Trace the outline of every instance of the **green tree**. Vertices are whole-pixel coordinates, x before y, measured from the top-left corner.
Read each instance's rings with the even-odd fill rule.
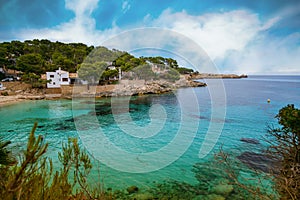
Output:
[[[273,155],[278,162],[278,166],[279,171],[275,173],[277,188],[281,195],[282,199],[300,199],[300,110],[294,107],[294,105],[287,105],[280,110],[276,117],[280,126],[276,128],[272,127],[269,127],[268,134],[270,138],[269,142],[270,144],[269,151],[270,155]]]
[[[30,54],[26,54],[19,57],[16,64],[17,65],[17,69],[21,71],[26,73],[30,73],[41,74],[45,72],[44,66],[44,62],[41,55],[40,54],[32,53]]]
[[[86,80],[91,84],[97,84],[101,78],[101,77],[106,69],[108,65],[106,62],[97,62],[92,64],[90,63],[85,63],[81,64],[80,68],[78,71],[78,77],[81,79]]]
[[[81,150],[76,138],[69,139],[68,143],[62,146],[62,152],[57,155],[62,167],[59,170],[54,172],[51,159],[44,156],[48,148],[48,144],[44,142],[43,135],[35,136],[35,132],[37,127],[37,123],[35,123],[28,139],[27,147],[20,156],[19,162],[17,162],[12,165],[0,165],[0,199],[5,200],[18,199],[25,200],[29,199],[36,200],[43,199],[47,200],[66,199],[107,199],[104,194],[99,185],[95,187],[90,187],[87,182],[87,177],[92,167],[91,161],[87,153]]]
[[[27,73],[22,76],[22,80],[26,83],[27,83],[31,84],[32,88],[45,88],[47,82],[49,82],[49,81],[42,79],[41,79],[40,75],[37,75],[33,73]]]
[[[194,72],[194,70],[192,69],[181,67],[176,67],[178,68],[174,68],[181,74],[189,74]]]

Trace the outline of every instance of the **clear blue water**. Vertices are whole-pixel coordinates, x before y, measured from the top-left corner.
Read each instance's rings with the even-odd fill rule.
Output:
[[[168,94],[136,96],[129,99],[125,97],[115,98],[91,99],[84,99],[45,101],[35,101],[25,102],[0,108],[1,123],[0,125],[1,135],[4,139],[12,141],[17,151],[26,145],[28,135],[34,122],[38,121],[39,127],[36,133],[44,136],[46,142],[50,144],[47,154],[58,164],[57,157],[57,152],[61,150],[62,143],[67,141],[68,137],[76,137],[80,136],[82,145],[94,156],[100,160],[100,167],[101,179],[107,187],[118,188],[125,188],[132,184],[141,187],[149,187],[154,181],[158,182],[170,179],[187,182],[192,184],[197,182],[192,169],[195,163],[209,160],[222,144],[223,149],[241,152],[251,150],[256,152],[266,145],[262,139],[266,132],[267,124],[276,124],[275,116],[280,108],[288,104],[295,104],[296,107],[300,108],[300,76],[250,76],[246,79],[223,79],[226,97],[226,117],[222,118],[222,114],[212,117],[212,99],[209,87],[197,88],[183,88]],[[199,151],[207,134],[209,126],[223,127],[219,137],[211,152],[204,158],[199,158]],[[256,138],[262,142],[258,145],[240,142],[240,138]],[[208,144],[213,144],[214,137],[208,137]],[[91,173],[97,179],[97,169]],[[223,84],[221,88],[214,88],[222,93],[223,89]],[[208,80],[208,84],[216,84]],[[267,103],[267,99],[271,99],[271,103]]]

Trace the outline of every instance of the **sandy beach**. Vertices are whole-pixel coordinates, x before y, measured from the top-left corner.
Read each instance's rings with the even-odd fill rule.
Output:
[[[19,95],[14,95],[16,96],[0,96],[0,107],[9,105],[21,102],[27,100],[25,99],[19,98]]]
[[[0,96],[0,107],[6,106],[22,102],[26,101],[35,100],[51,100],[61,98],[61,94],[54,94],[36,95],[27,95],[21,94],[23,95],[18,95],[4,96]]]

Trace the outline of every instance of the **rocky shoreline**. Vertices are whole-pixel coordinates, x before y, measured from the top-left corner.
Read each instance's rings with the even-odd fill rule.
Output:
[[[190,78],[193,79],[234,79],[247,78],[248,76],[244,74],[240,75],[232,74],[216,74],[204,73],[201,73],[197,74],[192,74]]]
[[[111,89],[106,90],[100,88],[104,86],[98,86],[95,88],[91,88],[88,90],[76,92],[76,88],[67,94],[65,92],[62,96],[69,98],[73,96],[82,97],[90,96],[101,97],[105,97],[126,96],[130,96],[150,94],[161,94],[173,91],[179,88],[190,87],[205,87],[206,85],[205,83],[186,79],[182,78],[175,82],[170,82],[163,80],[148,81],[140,80],[123,80],[119,82],[119,84],[114,85],[109,88]]]
[[[175,90],[179,88],[188,87],[205,87],[207,84],[189,79],[188,80],[185,76],[181,76],[180,79],[175,82],[171,82],[163,80],[146,81],[144,80],[125,80],[119,81],[119,83],[115,85],[103,86],[81,86],[82,90],[76,91],[77,90],[76,86],[68,86],[68,91],[63,91],[64,89],[62,87],[62,92],[58,93],[48,93],[46,89],[32,89],[30,85],[25,83],[17,82],[10,82],[4,84],[6,89],[1,91],[0,100],[0,106],[4,106],[28,100],[48,100],[64,98],[65,99],[72,99],[73,96],[80,97],[95,97],[99,98],[103,97],[124,96],[142,95],[149,94],[160,94],[170,92]],[[102,89],[107,88],[109,89]]]
[[[81,90],[76,91],[76,86],[68,86],[68,90],[66,91],[62,88],[60,93],[48,93],[47,90],[49,89],[32,89],[30,85],[25,83],[19,82],[13,82],[3,83],[6,89],[1,91],[0,100],[0,106],[9,105],[14,103],[21,102],[27,100],[50,100],[63,98],[68,99],[72,99],[73,96],[80,97],[94,97],[99,98],[104,97],[125,96],[129,96],[151,94],[160,94],[170,92],[175,90],[179,88],[190,87],[203,87],[207,86],[206,83],[200,82],[194,80],[201,79],[234,79],[247,78],[247,75],[223,74],[208,74],[200,73],[202,74],[181,75],[179,80],[174,82],[163,80],[154,80],[150,81],[140,80],[122,80],[117,84],[113,85],[97,86],[81,86]]]

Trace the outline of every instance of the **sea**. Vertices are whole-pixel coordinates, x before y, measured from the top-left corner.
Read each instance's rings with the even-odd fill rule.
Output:
[[[67,143],[68,138],[79,138],[79,145],[91,156],[94,167],[90,174],[90,181],[101,182],[106,187],[115,190],[125,188],[134,185],[140,188],[149,188],[158,183],[172,181],[195,184],[199,181],[195,172],[195,166],[200,163],[213,163],[215,153],[222,151],[231,152],[234,157],[246,152],[261,152],[267,147],[266,136],[268,127],[278,127],[276,115],[281,108],[289,104],[293,104],[300,109],[300,76],[251,75],[247,78],[239,79],[197,80],[207,83],[208,87],[188,88],[183,88],[164,94],[152,94],[139,96],[103,98],[74,98],[70,100],[48,100],[28,101],[6,106],[0,108],[1,121],[0,126],[0,138],[12,141],[11,147],[16,155],[22,152],[26,145],[29,133],[34,123],[38,123],[36,134],[42,136],[49,145],[46,155],[53,160],[54,165],[58,170],[60,165],[57,154],[62,150],[62,145]],[[253,139],[256,143],[241,141],[242,138]],[[217,164],[212,166],[218,168]]]

